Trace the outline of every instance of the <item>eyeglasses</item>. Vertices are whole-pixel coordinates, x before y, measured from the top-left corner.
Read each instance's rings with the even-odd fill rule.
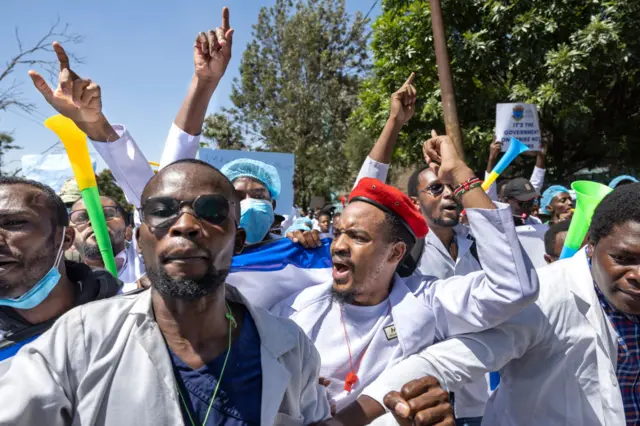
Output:
[[[229,201],[221,195],[215,194],[208,194],[199,196],[195,200],[189,201],[182,201],[169,197],[157,197],[146,200],[140,211],[142,221],[152,228],[168,228],[176,222],[182,214],[182,210],[185,205],[190,206],[195,217],[206,221],[214,225],[219,225],[223,223],[229,215],[230,207]]]
[[[83,225],[89,222],[90,220],[87,210],[77,210],[70,213],[69,221],[75,225]],[[116,207],[108,206],[103,206],[103,210],[105,219],[107,221],[113,220],[121,215]]]
[[[435,183],[420,191],[418,192],[425,193],[426,193],[434,197],[436,197],[441,196],[445,189],[445,187],[449,185],[447,185],[440,183]]]

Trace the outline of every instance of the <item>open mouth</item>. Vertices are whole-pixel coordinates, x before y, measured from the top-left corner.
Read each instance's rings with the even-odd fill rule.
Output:
[[[333,260],[333,269],[332,273],[334,280],[339,283],[347,281],[354,267],[348,262],[343,261],[339,260]]]

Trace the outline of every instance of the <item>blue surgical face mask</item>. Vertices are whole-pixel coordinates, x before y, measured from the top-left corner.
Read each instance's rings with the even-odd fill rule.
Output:
[[[259,199],[248,198],[241,201],[241,213],[240,226],[245,230],[247,238],[246,241],[250,245],[261,241],[266,236],[274,221],[274,214],[273,207],[270,201]]]
[[[19,309],[31,309],[37,306],[45,300],[59,281],[61,277],[58,267],[63,255],[64,240],[66,227],[63,227],[62,238],[59,250],[53,265],[49,271],[28,291],[18,298],[0,298],[0,306],[6,306]]]

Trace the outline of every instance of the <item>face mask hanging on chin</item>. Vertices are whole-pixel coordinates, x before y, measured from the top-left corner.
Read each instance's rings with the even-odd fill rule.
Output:
[[[273,207],[270,201],[259,199],[248,198],[241,201],[241,214],[240,225],[245,231],[247,236],[246,243],[253,244],[262,241],[267,234],[274,221],[274,214]]]
[[[62,240],[56,258],[52,267],[30,290],[18,298],[0,298],[0,306],[6,306],[18,309],[32,309],[37,306],[45,300],[58,283],[61,277],[58,267],[64,253],[63,248],[66,227],[63,227]]]

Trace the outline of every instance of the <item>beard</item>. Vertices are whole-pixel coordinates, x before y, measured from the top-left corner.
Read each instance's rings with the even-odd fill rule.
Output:
[[[148,268],[147,273],[148,277],[151,282],[153,287],[163,296],[190,301],[193,301],[216,292],[224,284],[229,273],[229,270],[217,270],[211,265],[204,276],[198,279],[175,279],[169,276],[162,266],[155,269]]]
[[[80,243],[76,243],[74,244],[78,252],[83,259],[90,259],[94,260],[101,259],[102,255],[98,246],[97,243],[91,243],[86,239]],[[116,242],[121,241],[124,246],[125,229],[118,231],[114,233],[109,232],[109,238],[114,255],[118,254],[115,250]]]
[[[335,302],[341,305],[345,305],[345,304],[349,305],[354,304],[357,294],[355,289],[351,288],[347,290],[343,291],[339,291],[332,287],[330,292],[331,294],[332,303]]]
[[[457,215],[455,219],[443,219],[445,218],[432,219],[433,224],[440,227],[447,228],[454,227],[458,225],[459,223],[459,215]]]
[[[99,247],[95,245],[85,242],[84,244],[75,246],[82,259],[101,259],[101,253]],[[116,254],[118,253],[113,253]]]

